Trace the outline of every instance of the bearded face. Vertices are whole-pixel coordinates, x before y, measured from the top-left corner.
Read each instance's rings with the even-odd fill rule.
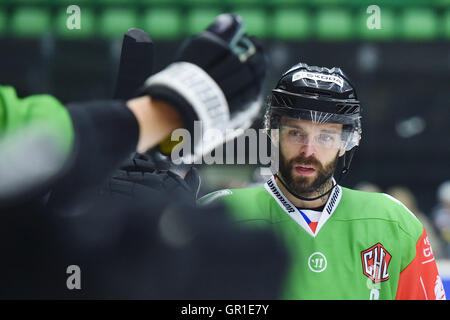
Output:
[[[336,169],[339,157],[344,153],[339,148],[342,129],[342,125],[329,123],[314,124],[310,121],[293,119],[289,119],[283,122],[286,124],[280,127],[280,161],[279,174],[283,180],[294,193],[302,195],[308,195],[326,192],[331,185],[333,174]]]
[[[332,178],[338,162],[339,157],[336,152],[336,156],[329,162],[323,164],[313,156],[307,157],[300,155],[290,159],[286,159],[282,153],[280,156],[280,164],[279,173],[282,177],[284,181],[289,187],[293,191],[297,194],[305,194],[322,193],[327,190]]]

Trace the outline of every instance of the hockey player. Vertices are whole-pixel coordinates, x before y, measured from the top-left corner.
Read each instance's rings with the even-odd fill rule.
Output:
[[[280,169],[264,185],[248,188],[216,191],[200,199],[204,204],[218,199],[228,206],[236,219],[248,227],[273,228],[290,250],[292,258],[290,269],[284,281],[284,299],[446,299],[427,233],[418,219],[400,202],[386,194],[355,191],[339,185],[340,177],[347,173],[353,155],[361,139],[361,108],[354,87],[344,73],[338,68],[329,69],[298,63],[284,73],[273,91],[265,122],[273,142],[279,142]],[[340,159],[342,168],[337,181],[333,178]]]
[[[0,204],[25,195],[45,184],[54,184],[54,176],[60,174],[57,187],[53,187],[50,202],[59,197],[64,204],[75,194],[99,183],[134,151],[144,152],[158,144],[176,128],[184,127],[192,132],[194,120],[202,121],[208,128],[213,127],[225,132],[229,128],[248,128],[260,110],[263,83],[266,77],[267,57],[257,39],[249,37],[245,32],[241,16],[231,14],[220,14],[206,30],[185,40],[177,52],[173,62],[161,71],[148,78],[141,87],[140,96],[125,101],[119,100],[90,101],[81,103],[71,103],[66,106],[50,95],[32,96],[19,100],[13,88],[0,86],[0,149],[5,160],[7,151],[12,155],[8,162],[0,162],[0,173],[7,172],[0,183]],[[37,135],[53,147],[45,149],[38,147],[36,140],[33,146],[34,157],[45,164],[50,161],[55,162],[56,166],[49,168],[49,175],[41,174],[43,169],[20,158],[32,143],[27,143]],[[5,140],[10,140],[14,148],[3,147]],[[52,149],[58,161],[51,159],[48,149]],[[22,179],[21,170],[26,170],[29,179]],[[16,170],[12,170],[11,163],[17,164]]]
[[[234,227],[222,206],[218,205],[204,219],[206,209],[193,207],[187,182],[174,174],[165,174],[148,169],[129,189],[125,178],[117,176],[110,188],[116,197],[99,196],[85,192],[102,181],[135,150],[144,151],[158,143],[176,127],[189,127],[194,119],[206,121],[224,130],[231,125],[244,126],[256,112],[247,105],[255,105],[261,93],[266,70],[264,50],[245,35],[240,16],[225,14],[219,16],[207,30],[186,40],[173,64],[153,76],[143,87],[142,96],[125,101],[116,100],[94,101],[64,105],[50,95],[31,96],[20,100],[12,88],[0,86],[0,248],[3,259],[0,265],[0,298],[13,299],[59,299],[64,298],[117,299],[246,299],[251,298],[272,299],[278,295],[281,276],[284,272],[287,258],[284,248],[270,231],[241,232]],[[65,272],[74,264],[82,271],[78,282]],[[278,261],[248,275],[259,266],[259,259]],[[278,275],[266,282],[268,273]],[[126,197],[128,191],[133,191],[135,198]],[[241,115],[243,121],[236,121],[237,114]],[[227,238],[227,246],[223,246],[223,238]]]

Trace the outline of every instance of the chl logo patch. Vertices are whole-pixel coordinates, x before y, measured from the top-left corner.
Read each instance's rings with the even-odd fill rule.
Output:
[[[361,252],[361,256],[363,269],[363,273],[368,277],[375,283],[385,281],[389,279],[388,267],[392,257],[390,253],[385,249],[381,243],[377,243],[371,247]]]

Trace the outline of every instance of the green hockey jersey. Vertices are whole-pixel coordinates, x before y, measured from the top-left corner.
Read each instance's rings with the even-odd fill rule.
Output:
[[[200,202],[223,201],[236,220],[248,227],[271,228],[282,240],[291,255],[291,262],[288,273],[285,277],[283,299],[445,299],[445,294],[426,232],[419,220],[400,202],[386,194],[357,191],[338,186],[334,188],[322,212],[310,210],[300,210],[293,205],[278,187],[274,176],[263,185],[248,188],[216,191],[203,197]]]

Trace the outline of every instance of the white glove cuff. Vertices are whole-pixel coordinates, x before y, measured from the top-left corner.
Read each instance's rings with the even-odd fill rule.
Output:
[[[147,79],[145,83],[145,87],[158,86],[162,86],[171,89],[176,92],[186,100],[193,108],[198,118],[202,123],[204,129],[216,128],[224,131],[230,119],[229,107],[224,94],[216,82],[202,69],[194,64],[186,62],[176,62],[171,64],[163,70]]]

